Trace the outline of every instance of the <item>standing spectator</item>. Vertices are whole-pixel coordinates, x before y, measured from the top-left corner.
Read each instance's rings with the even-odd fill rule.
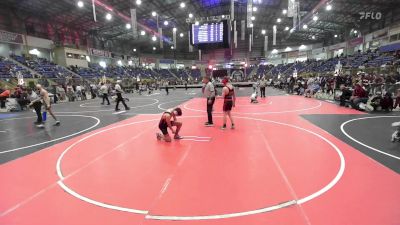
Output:
[[[111,105],[110,104],[108,97],[108,88],[106,84],[102,83],[101,82],[100,93],[101,95],[102,93],[102,98],[103,100],[101,104],[104,105],[105,100],[107,100],[107,105]]]

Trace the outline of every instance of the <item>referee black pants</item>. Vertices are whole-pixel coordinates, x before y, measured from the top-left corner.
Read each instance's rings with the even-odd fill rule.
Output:
[[[207,108],[208,122],[209,124],[213,124],[212,112],[214,103],[215,101],[215,97],[209,97],[211,98],[207,98]]]

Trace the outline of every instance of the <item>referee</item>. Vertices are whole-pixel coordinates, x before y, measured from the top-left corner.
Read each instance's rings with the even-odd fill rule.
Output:
[[[205,76],[203,79],[203,85],[204,83],[203,90],[203,94],[204,96],[207,100],[207,108],[208,120],[205,124],[205,126],[209,127],[214,126],[213,122],[212,113],[213,107],[215,100],[215,88],[213,84],[208,76]]]

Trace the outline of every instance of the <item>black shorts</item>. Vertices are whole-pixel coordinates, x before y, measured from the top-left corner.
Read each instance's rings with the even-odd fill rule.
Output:
[[[233,106],[233,102],[231,101],[225,101],[223,105],[223,111],[226,112],[231,111]]]
[[[159,126],[159,128],[163,135],[167,135],[169,134],[168,131],[168,125],[165,123],[160,123]],[[173,121],[171,121],[171,126],[175,126],[175,122]]]
[[[168,128],[167,124],[159,124],[159,128],[161,131],[163,135],[168,135]]]

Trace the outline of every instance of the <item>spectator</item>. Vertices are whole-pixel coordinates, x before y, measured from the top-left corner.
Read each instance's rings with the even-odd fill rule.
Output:
[[[366,91],[363,89],[361,85],[357,83],[355,86],[352,96],[350,98],[350,103],[353,109],[355,109],[360,110],[359,105],[361,103],[362,103],[366,104],[368,100],[368,96]]]
[[[395,108],[400,107],[400,89],[398,89],[397,92],[394,107],[393,105],[393,109],[397,109]]]
[[[10,93],[11,93],[9,89],[8,90],[8,86],[5,86],[5,90],[2,90],[4,91],[0,93],[0,104],[1,108],[5,108],[5,105],[6,99],[10,97]]]
[[[375,111],[379,110],[381,106],[381,102],[383,99],[382,94],[381,92],[377,92],[375,96],[372,99],[370,105],[372,106],[371,110]]]
[[[388,112],[393,110],[393,101],[394,103],[392,96],[393,95],[389,92],[387,92],[383,98],[381,102],[381,103],[382,110],[386,110],[384,111]]]
[[[350,100],[352,93],[352,91],[347,87],[343,84],[340,87],[340,91],[341,89],[342,93],[340,97],[340,106],[346,106],[346,101]]]

